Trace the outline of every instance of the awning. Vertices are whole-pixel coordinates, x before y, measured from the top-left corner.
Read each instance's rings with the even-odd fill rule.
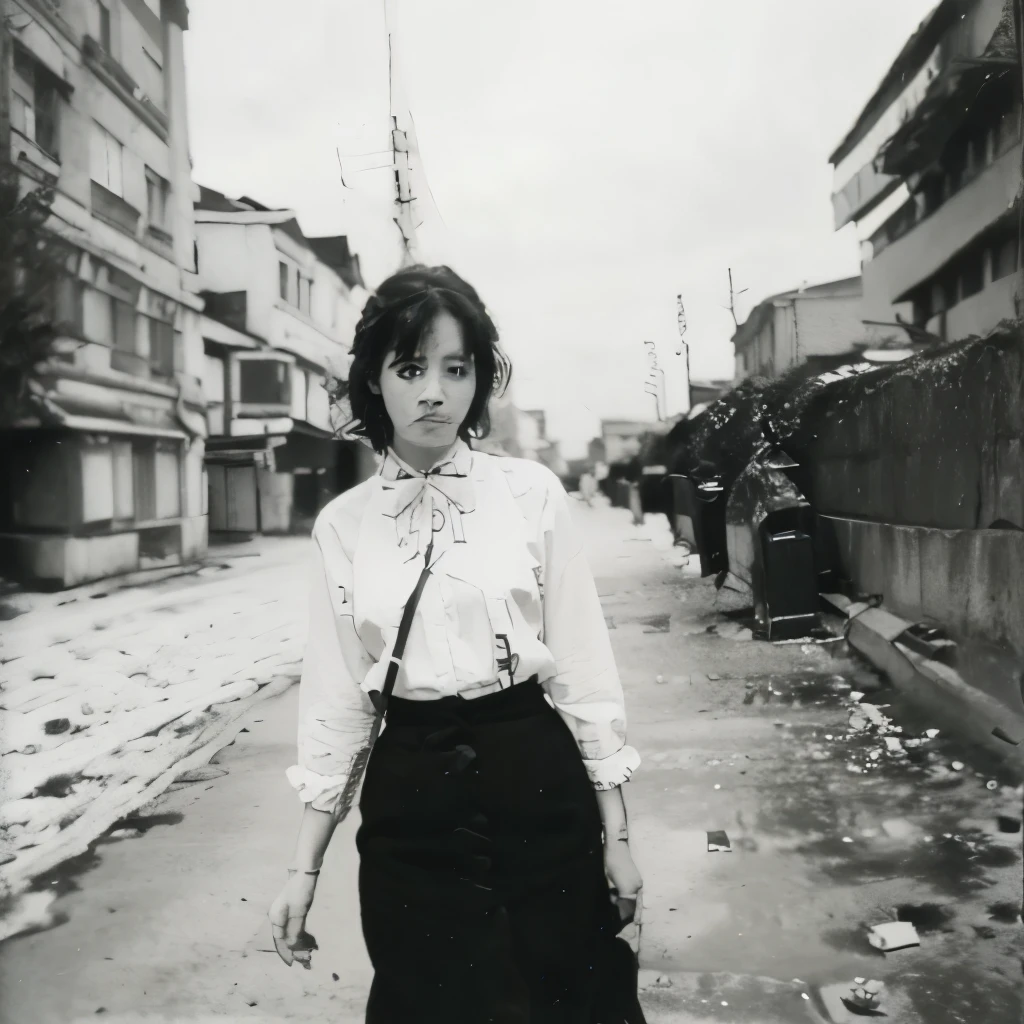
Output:
[[[32,390],[31,401],[37,413],[20,420],[15,425],[20,428],[61,429],[81,432],[185,440],[190,436],[182,427],[172,409],[145,409],[125,403],[115,407],[112,403],[100,404],[75,396],[46,392],[37,384]]]

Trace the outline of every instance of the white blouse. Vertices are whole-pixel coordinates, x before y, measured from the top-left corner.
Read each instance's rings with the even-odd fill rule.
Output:
[[[298,763],[286,773],[302,800],[321,810],[332,811],[348,777],[355,756],[368,740],[373,714],[368,692],[382,689],[403,609],[419,578],[429,540],[433,534],[432,568],[415,614],[394,691],[395,696],[419,700],[458,694],[471,699],[537,676],[555,709],[571,729],[595,789],[610,789],[625,782],[641,762],[637,751],[625,745],[626,720],[622,691],[597,590],[570,515],[567,495],[556,475],[539,463],[477,452],[461,441],[428,474],[412,469],[389,450],[376,475],[330,501],[314,524],[309,631],[301,677]]]

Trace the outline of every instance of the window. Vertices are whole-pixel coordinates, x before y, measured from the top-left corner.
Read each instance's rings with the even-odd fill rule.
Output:
[[[59,112],[60,96],[53,77],[45,68],[20,49],[16,47],[12,80],[11,113],[11,126],[54,159],[59,159]]]
[[[120,142],[98,124],[93,123],[90,144],[90,171],[92,180],[118,197],[123,198],[123,148]]]
[[[263,359],[239,359],[239,402],[244,404],[263,405],[279,405],[288,406],[290,402],[290,383],[288,373],[288,364],[277,360]]]
[[[172,519],[181,516],[181,493],[180,489],[181,453],[180,446],[172,442],[139,440],[133,443],[132,460],[136,521],[143,523],[161,519]]]
[[[118,441],[111,444],[113,460],[113,514],[115,519],[131,519],[134,514],[134,500],[132,446],[130,441]]]
[[[283,301],[288,299],[288,288],[289,268],[287,264],[283,261],[279,263],[279,287],[280,297]]]
[[[150,228],[155,228],[160,232],[166,233],[169,227],[168,212],[170,189],[170,183],[147,166],[146,170],[147,190],[147,217]]]
[[[176,364],[177,340],[178,336],[174,329],[173,323],[164,322],[153,318],[147,318],[149,341],[149,366],[153,375],[160,378],[174,379]]]
[[[959,297],[961,301],[981,292],[984,286],[984,266],[981,252],[973,252],[965,260],[960,273],[960,288]]]
[[[992,254],[992,280],[995,281],[1017,272],[1018,252],[1018,239],[1012,236],[993,246]]]
[[[97,3],[99,15],[99,41],[105,52],[112,55],[112,30],[111,13],[109,7],[103,2]]]
[[[114,478],[113,455],[108,443],[84,447],[81,454],[82,464],[82,523],[104,522],[114,518]]]
[[[298,292],[298,305],[300,310],[309,315],[310,308],[311,281],[300,274],[298,280],[299,287]]]

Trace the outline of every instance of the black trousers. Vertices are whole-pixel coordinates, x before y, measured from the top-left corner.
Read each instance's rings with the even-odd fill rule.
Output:
[[[621,928],[604,873],[601,820],[595,794],[570,731],[548,703],[535,679],[478,699],[391,700],[385,729],[370,756],[360,802],[362,822],[357,838],[360,860],[359,885],[363,934],[375,974],[367,1007],[366,1024],[633,1024],[644,1020],[635,1001],[635,965],[628,947],[614,937]]]

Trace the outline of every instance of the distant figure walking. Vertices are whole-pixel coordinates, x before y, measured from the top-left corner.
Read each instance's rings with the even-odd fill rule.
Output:
[[[579,491],[582,499],[588,506],[592,506],[593,502],[598,490],[596,479],[593,474],[588,471],[581,475],[579,483]]]

